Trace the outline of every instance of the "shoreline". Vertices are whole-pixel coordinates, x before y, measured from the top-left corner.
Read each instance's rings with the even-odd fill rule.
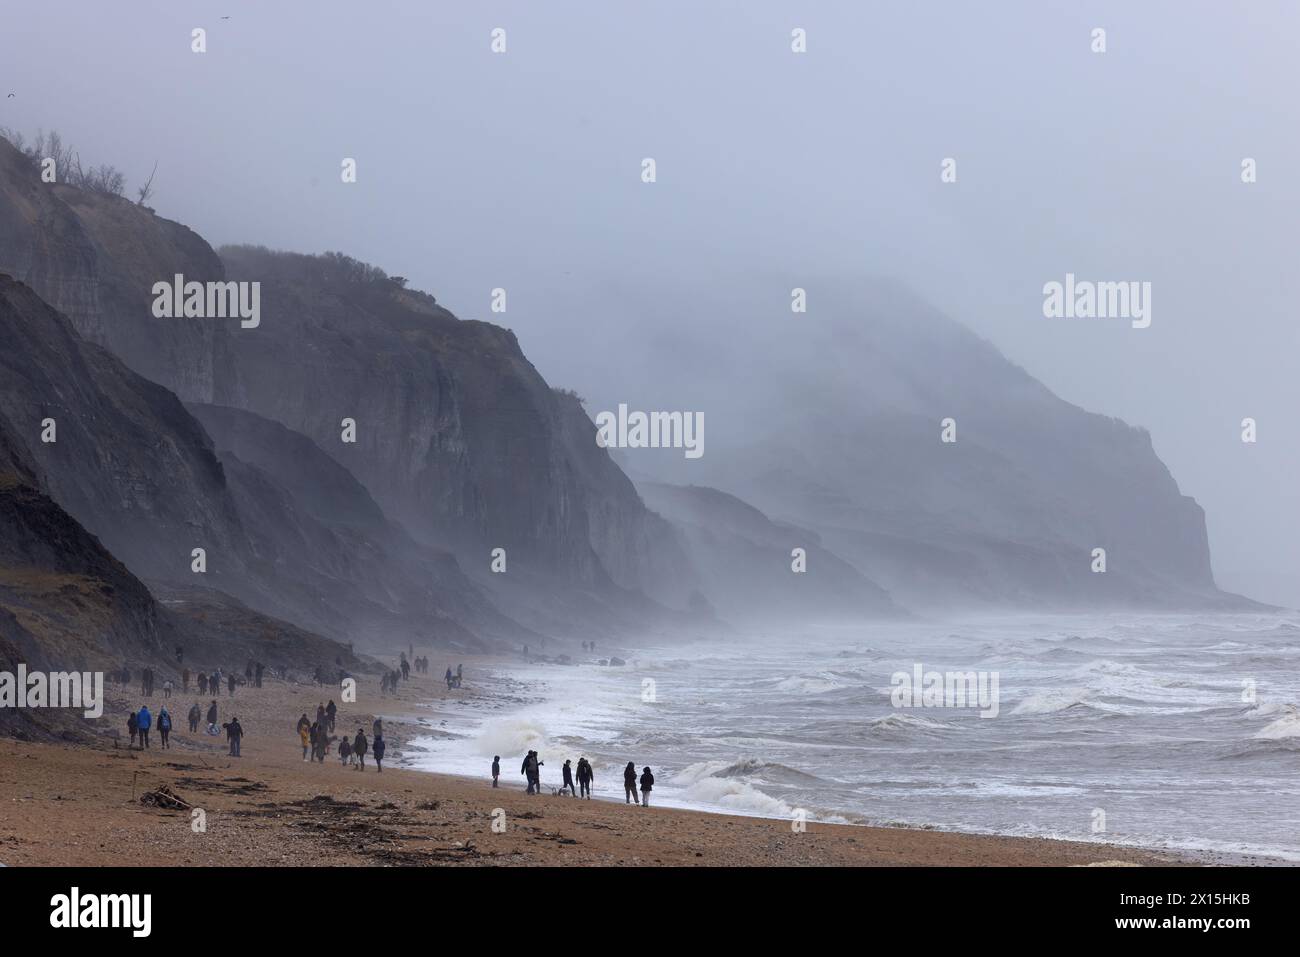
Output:
[[[662,806],[632,808],[607,795],[591,800],[526,794],[516,778],[493,790],[489,780],[410,768],[412,742],[429,731],[443,703],[459,699],[433,676],[412,676],[395,698],[377,695],[378,677],[361,676],[359,703],[341,709],[338,732],[364,726],[368,736],[375,713],[383,716],[391,763],[378,775],[369,759],[364,773],[340,765],[334,748],[324,764],[302,761],[293,726],[300,712],[313,712],[323,689],[277,682],[220,700],[222,722],[235,713],[247,730],[240,759],[227,756],[223,740],[174,731],[172,749],[133,750],[103,737],[93,745],[0,740],[0,864],[95,866],[578,865],[643,866],[1117,866],[1273,863],[1094,842],[965,833],[926,828],[813,822],[797,833],[789,820]],[[190,812],[142,805],[139,794],[163,784],[204,813],[206,830],[194,832]],[[123,727],[131,696],[112,686],[104,714]],[[173,695],[178,729],[194,695]],[[155,693],[150,710],[165,702]]]

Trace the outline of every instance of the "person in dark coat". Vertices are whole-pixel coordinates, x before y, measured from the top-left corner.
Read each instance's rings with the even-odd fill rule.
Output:
[[[359,729],[353,741],[353,750],[357,760],[357,770],[364,771],[364,758],[368,749],[368,743],[365,735],[363,729]]]
[[[372,747],[372,751],[378,772],[382,773],[382,761],[386,748],[382,735],[377,735],[374,739]]]
[[[206,673],[200,673],[198,676],[198,684],[201,695],[207,695],[208,691],[208,677]]]
[[[498,787],[498,780],[500,772],[500,755],[494,757],[491,770],[494,788]]]
[[[236,716],[232,718],[231,722],[225,726],[230,747],[230,756],[240,756],[240,745],[243,734],[243,730]]]
[[[571,796],[576,796],[577,792],[573,780],[571,764],[570,760],[566,759],[562,767],[562,779],[561,794],[567,788]]]
[[[640,784],[642,799],[642,806],[647,807],[649,806],[650,793],[653,787],[654,782],[654,778],[650,768],[645,767],[640,778]]]
[[[234,696],[236,685],[236,678],[233,672],[229,674],[227,679],[229,696]]]
[[[165,749],[169,747],[168,739],[172,728],[172,721],[170,713],[163,707],[158,716],[158,728],[161,741],[161,747]]]
[[[198,727],[202,714],[199,704],[196,701],[192,706],[188,714],[189,728],[190,733],[197,733]]]
[[[212,700],[206,716],[208,727],[215,730],[218,720],[218,709],[216,700]]]
[[[594,780],[594,775],[592,767],[585,757],[580,757],[577,767],[577,778],[580,790],[580,796],[590,799],[591,795],[591,785]]]
[[[327,720],[327,728],[329,732],[334,732],[336,724],[337,707],[331,698],[326,708],[325,713]]]
[[[138,717],[138,713],[133,711],[129,714],[127,723],[130,736],[130,746],[133,747],[136,745],[139,732]]]
[[[625,795],[625,803],[640,803],[637,791],[637,773],[633,762],[628,762],[624,771]]]

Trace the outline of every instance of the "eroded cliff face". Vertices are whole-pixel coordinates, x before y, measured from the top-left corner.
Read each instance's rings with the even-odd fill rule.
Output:
[[[220,456],[203,427],[172,392],[133,373],[104,349],[81,339],[68,321],[24,285],[0,275],[0,412],[11,425],[16,449],[30,461],[44,491],[144,579],[223,591],[262,613],[290,620],[321,634],[361,644],[426,639],[472,641],[476,621],[509,629],[446,556],[404,544],[360,486],[300,435],[246,413],[237,425],[215,408],[204,413],[228,445]],[[321,493],[344,503],[337,515],[306,498],[303,476],[274,452],[294,450],[293,464],[320,473],[333,466]],[[56,441],[39,441],[47,422],[52,424]],[[203,549],[204,570],[195,572],[194,549]],[[246,461],[230,449],[238,446],[251,461]]]
[[[487,323],[459,320],[427,296],[338,260],[239,247],[222,250],[231,279],[262,282],[262,326],[233,337],[230,354],[242,373],[229,402],[281,422],[311,438],[366,485],[386,511],[423,540],[456,549],[467,561],[488,565],[490,549],[505,548],[512,570],[529,570],[585,588],[644,589],[666,599],[681,592],[672,579],[686,561],[663,523],[646,510],[629,481],[595,442],[595,428],[572,397],[554,392],[525,358],[512,332]],[[343,419],[356,421],[356,443],[342,442]]]
[[[596,445],[592,428],[588,447],[578,434],[591,426],[579,409],[557,397],[521,352],[512,332],[487,323],[458,320],[431,299],[345,257],[306,257],[244,247],[226,250],[224,263],[196,233],[127,201],[40,182],[37,168],[0,139],[0,265],[68,317],[82,337],[109,350],[134,371],[190,402],[248,410],[302,434],[361,481],[384,512],[424,545],[450,550],[464,563],[488,565],[491,548],[506,548],[511,567],[620,605],[629,590],[644,590],[668,602],[684,594],[678,572],[686,563],[665,525],[645,510],[630,483]],[[261,325],[243,330],[236,319],[159,319],[152,314],[153,286],[178,274],[188,281],[244,280],[261,282]],[[177,481],[197,480],[200,504],[216,478],[254,481],[232,461],[230,472],[178,473]],[[199,528],[214,525],[214,515],[187,515],[177,520]],[[341,442],[344,418],[356,420],[356,443]],[[86,489],[70,488],[77,510],[90,502]],[[160,555],[140,570],[155,575]],[[122,555],[134,568],[140,554]]]
[[[224,267],[212,248],[193,231],[126,200],[82,191],[67,185],[41,183],[38,168],[5,140],[0,139],[0,270],[24,282],[53,307],[68,317],[83,338],[106,347],[136,372],[191,401],[213,402],[219,376],[237,373],[225,360],[224,343],[230,330],[229,323],[190,320],[161,321],[152,317],[153,285],[181,274],[194,281],[221,281]]]

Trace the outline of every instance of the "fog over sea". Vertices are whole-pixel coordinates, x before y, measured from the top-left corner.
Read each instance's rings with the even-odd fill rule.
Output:
[[[629,759],[655,769],[655,804],[787,819],[803,808],[811,820],[925,826],[962,831],[1049,837],[1300,860],[1300,614],[1025,616],[954,623],[876,623],[641,649],[622,667],[601,666],[599,652],[573,666],[523,663],[465,677],[488,686],[489,696],[426,719],[438,734],[418,741],[414,767],[486,778],[493,755],[502,755],[502,786],[523,788],[518,768],[526,749],[540,751],[544,792],[560,785],[562,761],[586,755],[596,767],[596,797],[622,799],[621,770]],[[998,672],[998,716],[981,718],[979,708],[893,707],[890,676],[919,664],[926,670]],[[646,678],[653,680],[653,701],[643,701]]]

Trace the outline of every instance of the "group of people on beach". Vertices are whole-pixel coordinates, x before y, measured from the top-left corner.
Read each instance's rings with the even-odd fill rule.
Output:
[[[169,737],[173,729],[173,719],[166,706],[162,706],[155,720],[146,703],[137,711],[133,711],[128,715],[127,724],[131,747],[137,747],[142,750],[150,748],[150,732],[156,727],[161,748],[170,749]],[[240,744],[244,731],[237,717],[217,728],[218,704],[214,698],[207,711],[207,734],[216,736],[225,731],[231,756],[240,756]],[[197,733],[202,713],[199,703],[195,701],[188,713],[188,727],[191,734]]]
[[[594,779],[594,769],[585,756],[579,758],[575,769],[570,759],[566,759],[562,767],[562,784],[555,794],[568,793],[572,796],[590,798]],[[651,767],[644,767],[639,779],[634,762],[629,761],[624,769],[625,803],[649,807],[654,778]],[[541,794],[540,769],[544,764],[536,750],[529,750],[522,761],[521,774],[525,776],[527,784],[526,794]],[[491,770],[494,789],[499,786],[500,766],[500,755],[493,758]],[[575,772],[577,784],[575,789]],[[638,783],[640,792],[638,797]]]
[[[332,743],[339,740],[338,751],[340,762],[343,766],[350,766],[359,771],[364,771],[366,754],[370,753],[373,757],[378,772],[382,773],[382,763],[386,750],[382,718],[376,717],[372,726],[373,740],[367,739],[363,728],[359,728],[351,740],[346,733],[341,736],[334,736],[338,709],[332,699],[327,704],[318,704],[316,720],[312,722],[305,712],[298,721],[296,729],[302,748],[303,762],[318,761],[324,763]]]

